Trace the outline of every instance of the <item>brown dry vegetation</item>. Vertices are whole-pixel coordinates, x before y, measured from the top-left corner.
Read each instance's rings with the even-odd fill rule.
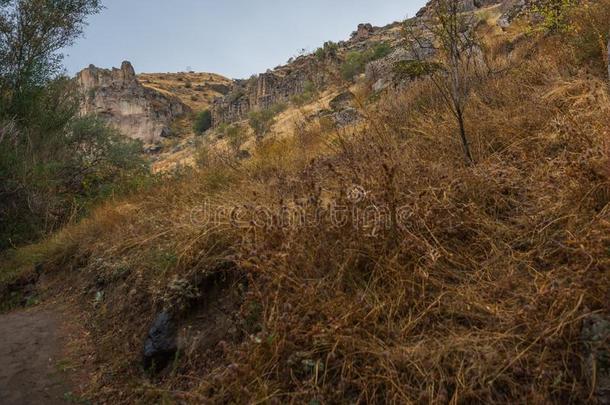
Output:
[[[180,100],[194,111],[203,111],[209,107],[213,99],[222,95],[209,85],[230,85],[231,80],[219,75],[210,73],[181,72],[183,73],[143,73],[138,75],[139,81],[145,86],[170,95],[177,96]]]
[[[126,202],[108,204],[79,225],[67,229],[47,243],[46,266],[59,280],[55,292],[79,297],[97,348],[98,371],[90,391],[91,398],[123,402],[304,403],[585,403],[592,399],[583,364],[584,348],[580,339],[582,320],[591,314],[610,312],[610,205],[610,105],[607,79],[598,59],[580,58],[578,48],[570,45],[572,36],[519,40],[518,62],[502,73],[487,77],[475,90],[466,116],[476,165],[464,165],[452,118],[425,79],[366,108],[366,125],[354,131],[327,132],[318,123],[307,126],[294,138],[262,141],[251,160],[242,163],[219,157],[191,174],[159,186],[154,192]],[[299,204],[305,211],[327,210],[330,201],[350,207],[384,207],[401,218],[400,226],[372,230],[349,221],[339,228],[326,217],[308,227],[206,225],[193,220],[205,200],[251,212],[259,205],[278,210]],[[189,344],[172,367],[159,377],[149,378],[139,367],[142,340],[157,310],[171,305],[186,325],[196,325],[197,313],[205,318],[215,303],[192,297],[214,293],[214,288],[225,292],[239,310],[226,314],[227,327],[199,325],[214,338]],[[355,203],[346,194],[355,184],[367,191],[365,200]],[[105,291],[104,301],[94,303],[95,291]],[[577,20],[588,30],[587,20]]]

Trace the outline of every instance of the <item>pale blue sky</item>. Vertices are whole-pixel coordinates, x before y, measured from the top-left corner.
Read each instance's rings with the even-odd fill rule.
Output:
[[[233,78],[244,78],[283,63],[302,49],[314,50],[325,41],[347,39],[358,23],[369,22],[375,25],[383,25],[412,16],[425,4],[425,0],[134,0],[103,0],[106,9],[90,19],[83,38],[79,39],[76,45],[66,51],[65,64],[69,74],[73,74],[92,63],[100,67],[119,66],[122,60],[130,60],[137,72],[172,72],[183,71],[190,66],[194,71],[218,73]]]

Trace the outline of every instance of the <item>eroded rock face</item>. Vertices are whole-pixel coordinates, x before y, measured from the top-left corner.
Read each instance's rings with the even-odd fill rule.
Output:
[[[301,58],[289,66],[285,66],[263,73],[248,80],[236,81],[230,92],[224,97],[215,100],[212,109],[212,118],[214,126],[224,123],[229,123],[245,119],[250,111],[268,108],[277,103],[287,102],[292,96],[302,93],[307,82],[315,80],[315,74],[311,58]]]
[[[354,42],[358,42],[366,40],[372,36],[376,29],[369,23],[363,23],[359,24],[356,31],[352,33],[350,41]]]
[[[136,76],[133,66],[128,62],[123,62],[120,69],[114,68],[110,70],[98,68],[92,65],[78,73],[76,78],[83,96],[83,101],[81,107],[81,115],[94,114],[104,119],[128,137],[141,140],[146,144],[158,143],[162,138],[170,135],[170,124],[176,118],[189,111],[188,107],[174,97],[167,96],[156,91],[142,86]]]

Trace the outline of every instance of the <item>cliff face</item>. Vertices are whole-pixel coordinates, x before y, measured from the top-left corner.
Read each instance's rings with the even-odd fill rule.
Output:
[[[211,109],[213,122],[215,126],[220,124],[238,121],[246,118],[249,112],[253,110],[267,108],[277,103],[288,101],[292,96],[302,93],[308,82],[316,83],[324,80],[324,75],[321,71],[318,61],[311,57],[302,56],[289,65],[277,68],[246,80],[236,80],[226,96],[218,98],[214,101]]]
[[[382,41],[394,48],[389,55],[369,63],[366,67],[366,78],[376,92],[392,84],[394,66],[400,62],[412,60],[416,57],[399,45],[401,41],[401,24],[395,23],[384,27],[374,27],[370,24],[360,24],[352,34],[350,40],[337,43],[336,57],[322,62],[314,55],[300,56],[287,64],[253,77],[248,80],[235,81],[228,95],[216,99],[211,107],[214,126],[246,119],[250,111],[266,108],[275,103],[285,102],[293,96],[302,92],[307,82],[311,82],[317,85],[323,84],[333,77],[333,68],[335,76],[342,60],[350,51],[363,51]],[[527,3],[535,0],[460,0],[463,11],[474,11],[478,9],[500,4],[500,10],[503,14],[499,24],[507,24]],[[416,19],[429,17],[433,11],[434,1],[430,1],[417,14]],[[422,49],[424,55],[432,56],[433,52]]]
[[[141,140],[147,144],[158,143],[162,138],[170,135],[170,125],[173,120],[191,110],[178,99],[142,86],[136,77],[134,69],[129,62],[123,62],[120,69],[114,68],[110,70],[98,68],[92,65],[77,74],[77,81],[83,96],[83,101],[81,107],[81,114],[94,114],[104,119],[128,137]]]

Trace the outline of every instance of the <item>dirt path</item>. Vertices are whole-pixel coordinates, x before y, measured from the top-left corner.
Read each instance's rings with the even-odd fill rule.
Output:
[[[62,342],[60,338],[60,322],[56,313],[43,309],[34,309],[27,311],[21,311],[0,315],[0,405],[18,405],[41,404],[55,405],[69,403],[64,397],[69,390],[63,380],[58,364],[62,358]]]

